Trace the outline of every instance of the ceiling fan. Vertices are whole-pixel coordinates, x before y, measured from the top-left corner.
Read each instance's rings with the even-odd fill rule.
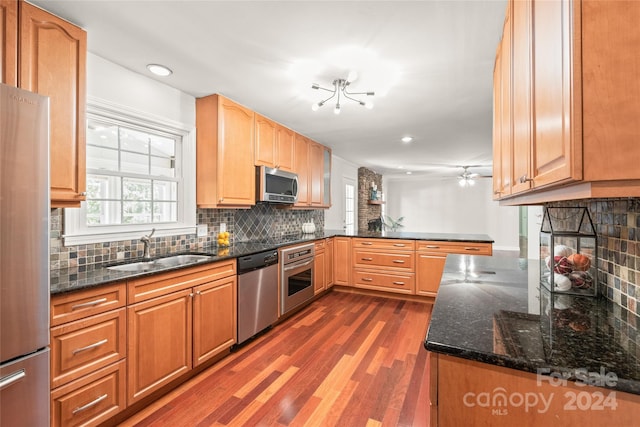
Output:
[[[463,172],[457,177],[459,181],[458,180],[460,187],[472,186],[475,184],[475,180],[479,178],[492,178],[492,175],[482,175],[478,173],[473,173],[469,171],[469,168],[481,168],[479,167],[485,168],[490,166],[484,165],[467,165],[463,166],[456,166],[462,168]]]

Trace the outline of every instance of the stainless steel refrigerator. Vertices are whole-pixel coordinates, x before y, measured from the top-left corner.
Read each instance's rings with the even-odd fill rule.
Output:
[[[49,186],[49,98],[0,83],[0,426],[48,426],[50,422],[49,361],[49,219],[50,215]]]

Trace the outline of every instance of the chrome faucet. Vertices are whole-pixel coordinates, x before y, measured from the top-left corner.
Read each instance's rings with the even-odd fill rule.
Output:
[[[147,261],[151,259],[149,251],[150,238],[152,237],[155,232],[155,228],[153,228],[150,234],[142,236],[140,239],[144,246],[143,251],[143,255],[142,260]]]

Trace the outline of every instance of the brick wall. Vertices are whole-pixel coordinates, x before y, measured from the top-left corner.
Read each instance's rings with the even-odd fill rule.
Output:
[[[358,170],[358,230],[365,231],[368,229],[368,221],[371,220],[380,218],[382,213],[382,205],[371,205],[367,203],[370,198],[372,182],[376,184],[378,192],[382,192],[382,175],[361,166]]]

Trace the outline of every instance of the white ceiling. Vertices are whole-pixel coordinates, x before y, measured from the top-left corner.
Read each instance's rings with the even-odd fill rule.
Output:
[[[34,3],[87,29],[89,51],[132,70],[149,76],[196,97],[220,93],[333,149],[335,155],[388,176],[406,171],[429,176],[448,174],[454,177],[461,172],[460,168],[438,168],[433,165],[490,165],[492,161],[492,76],[495,52],[502,28],[507,0],[335,1],[183,1],[29,0]],[[329,94],[311,89],[312,82],[329,88],[334,78],[344,78],[353,66],[360,76],[350,87],[352,92],[377,91],[374,109],[369,110],[349,101],[342,102],[342,114],[335,116],[331,102],[314,113],[309,106]],[[327,55],[345,47],[363,50],[379,64],[327,64]],[[145,68],[148,63],[163,63],[174,71],[168,78],[153,77]],[[314,72],[300,73],[300,63],[317,62]],[[404,135],[413,135],[414,141],[407,145],[399,140]],[[470,171],[490,174],[491,168],[475,168]],[[357,61],[357,55],[351,54],[348,59]]]

